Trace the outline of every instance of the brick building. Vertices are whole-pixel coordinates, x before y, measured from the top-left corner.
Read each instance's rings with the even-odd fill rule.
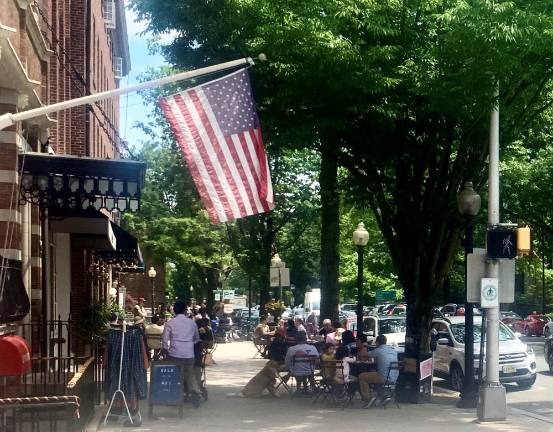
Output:
[[[112,98],[87,106],[81,106],[17,124],[0,132],[0,256],[9,260],[10,271],[21,274],[19,288],[31,301],[31,313],[24,315],[24,295],[15,296],[14,277],[10,278],[12,286],[0,281],[12,298],[0,293],[0,324],[21,319],[3,310],[14,309],[28,321],[79,318],[93,302],[106,302],[114,281],[122,273],[140,270],[142,260],[136,239],[118,226],[121,212],[138,210],[145,169],[143,164],[122,159],[126,152],[126,144],[119,136],[119,99]],[[3,0],[0,12],[0,114],[16,112],[117,88],[120,81],[131,70],[123,0]],[[81,352],[82,348],[72,340],[71,352]],[[56,350],[55,344],[48,344],[41,352]],[[70,337],[56,338],[68,346]]]

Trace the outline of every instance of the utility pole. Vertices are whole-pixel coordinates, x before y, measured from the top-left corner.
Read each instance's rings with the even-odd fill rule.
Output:
[[[480,389],[480,398],[477,411],[479,421],[500,421],[506,419],[506,392],[499,380],[499,304],[486,310],[487,323],[486,334],[486,373],[485,382]],[[496,83],[494,107],[491,114],[490,127],[489,160],[488,201],[488,230],[496,227],[500,224],[499,205],[499,87]],[[499,261],[495,259],[488,259],[487,266],[487,278],[494,279],[499,279]],[[499,291],[497,297],[499,298]]]

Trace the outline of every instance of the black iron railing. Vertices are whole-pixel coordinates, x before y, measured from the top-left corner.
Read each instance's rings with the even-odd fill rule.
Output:
[[[83,430],[79,418],[80,416],[79,397],[61,397],[12,398],[6,398],[0,399],[0,430],[4,432],[65,431],[69,432]]]
[[[85,356],[77,356],[72,353],[71,321],[54,320],[34,322],[0,328],[0,336],[8,334],[16,334],[26,339],[30,344],[32,351],[30,372],[20,377],[7,377],[0,381],[0,398],[45,397],[51,397],[71,395],[76,396],[80,399],[80,419],[72,422],[82,428],[90,418],[95,406],[103,402],[103,375],[102,364],[103,346],[99,343],[88,343]],[[58,422],[60,413],[65,408],[55,405],[46,405],[37,410],[34,418],[28,407],[12,407],[0,410],[5,423],[0,423],[0,430],[43,430],[30,428],[45,422],[50,426],[44,430],[66,430],[61,426],[52,428],[53,424]],[[13,429],[6,429],[6,418],[10,419]],[[46,336],[46,344],[42,338]]]

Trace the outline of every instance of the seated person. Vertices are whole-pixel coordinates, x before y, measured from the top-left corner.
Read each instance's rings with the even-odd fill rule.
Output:
[[[266,357],[267,353],[267,348],[270,343],[271,338],[274,334],[274,332],[269,331],[269,327],[267,323],[267,317],[262,316],[259,323],[256,327],[253,333],[254,340],[256,345],[266,345],[262,353],[262,357]]]
[[[164,320],[160,317],[158,315],[154,315],[151,320],[151,324],[146,327],[145,332],[147,344],[149,350],[153,350],[153,359],[158,361],[159,357],[159,353],[162,348],[162,336],[164,329]]]
[[[340,323],[336,321],[333,325],[334,329],[335,329],[334,332],[328,333],[325,340],[328,343],[332,343],[337,346],[339,346],[341,342],[342,335],[345,330],[346,329],[342,328]]]
[[[367,338],[365,334],[361,334],[356,340],[356,357],[358,361],[366,361],[369,359],[368,352],[368,347]]]
[[[278,362],[279,364],[283,364],[285,360],[286,354],[288,349],[288,345],[284,337],[277,333],[267,349],[267,354],[269,359]]]
[[[294,342],[295,342],[296,336],[298,332],[298,331],[294,323],[294,320],[290,318],[288,321],[286,331],[286,337],[289,341]]]
[[[335,345],[330,343],[326,343],[324,347],[323,352],[321,355],[321,361],[323,362],[322,367],[322,372],[323,378],[328,379],[334,378],[334,373],[335,369],[333,365],[333,367],[329,367],[325,366],[324,362],[335,362],[336,360],[335,356],[336,350]]]
[[[344,346],[340,346],[336,351],[335,357],[337,361],[341,361],[342,368],[336,369],[336,375],[334,379],[336,383],[343,384],[350,382],[350,363],[355,362],[356,358],[350,355],[349,350]]]
[[[398,370],[389,370],[391,362],[397,362],[398,358],[396,350],[387,344],[387,339],[383,334],[376,337],[376,348],[367,354],[369,357],[374,358],[378,371],[361,373],[358,378],[362,397],[366,402],[364,407],[368,408],[373,405],[377,398],[372,393],[370,384],[382,386],[387,380],[391,383],[395,383],[398,377]]]
[[[356,354],[356,347],[355,338],[353,332],[350,330],[345,330],[342,335],[341,346],[347,349],[348,353],[354,355]]]
[[[313,386],[314,365],[312,363],[304,362],[294,362],[294,358],[307,356],[309,357],[313,357],[314,361],[319,357],[319,353],[315,347],[306,343],[307,339],[307,336],[305,332],[298,332],[296,335],[296,344],[288,349],[285,359],[285,363],[286,369],[290,371],[290,374],[296,378],[298,389],[299,390],[302,385],[305,392],[307,389],[307,381],[308,379]]]
[[[295,317],[294,319],[294,323],[298,332],[302,331],[306,333],[307,335],[307,332],[305,327],[303,324],[303,320],[299,317]]]
[[[324,319],[322,323],[323,326],[322,327],[319,331],[319,335],[326,337],[329,333],[333,333],[335,331],[332,325],[332,323],[330,319]]]
[[[284,319],[280,319],[278,323],[278,327],[275,329],[274,334],[276,336],[278,335],[285,339],[286,337],[286,322]]]
[[[259,323],[254,330],[253,335],[257,338],[262,338],[266,340],[269,340],[272,335],[273,337],[274,333],[275,332],[271,332],[267,323],[267,317],[263,316],[260,319]]]

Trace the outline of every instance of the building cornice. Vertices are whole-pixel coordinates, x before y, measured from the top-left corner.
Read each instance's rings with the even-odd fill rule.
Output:
[[[54,51],[50,50],[43,36],[38,22],[37,17],[33,10],[33,6],[26,14],[26,27],[30,38],[33,44],[40,59],[44,62],[50,61],[49,60]]]
[[[16,0],[16,2],[21,9],[26,10],[28,7],[33,1],[34,0]]]

